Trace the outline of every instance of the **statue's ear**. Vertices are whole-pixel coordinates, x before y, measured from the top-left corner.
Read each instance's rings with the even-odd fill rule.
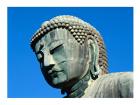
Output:
[[[89,51],[89,57],[90,61],[89,68],[92,79],[95,79],[93,80],[97,79],[100,72],[100,68],[98,64],[99,52],[99,48],[96,41],[90,39],[89,41],[88,39]]]

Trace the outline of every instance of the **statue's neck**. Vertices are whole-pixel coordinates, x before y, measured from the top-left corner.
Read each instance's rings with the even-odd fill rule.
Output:
[[[64,90],[61,90],[67,93],[67,96],[63,97],[66,98],[78,98],[83,96],[85,91],[88,86],[88,82],[90,78],[90,74],[89,73],[85,76],[71,87],[72,88],[68,88]]]

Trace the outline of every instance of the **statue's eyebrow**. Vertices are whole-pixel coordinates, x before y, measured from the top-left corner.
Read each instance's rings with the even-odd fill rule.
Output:
[[[55,40],[51,42],[48,46],[49,50],[51,50],[59,46],[60,45],[64,44],[63,40],[61,39],[57,40]]]
[[[56,39],[58,40],[54,40],[49,43],[48,46],[49,47],[54,43],[60,43],[58,42],[63,43],[63,39]]]

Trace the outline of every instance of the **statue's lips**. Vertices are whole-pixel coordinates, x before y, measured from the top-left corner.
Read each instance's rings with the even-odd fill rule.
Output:
[[[49,70],[48,73],[49,75],[56,74],[59,72],[65,71],[63,70]]]
[[[51,70],[49,70],[48,73],[49,74],[56,72],[59,72],[63,70],[59,70],[53,69]]]

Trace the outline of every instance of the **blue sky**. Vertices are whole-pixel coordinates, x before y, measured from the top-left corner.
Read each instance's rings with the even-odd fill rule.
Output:
[[[109,64],[109,72],[118,72],[133,71],[133,8],[129,7],[85,7],[81,8],[77,7],[72,8],[68,7],[14,7],[9,7],[8,10],[8,98],[45,98],[62,97],[60,90],[52,88],[46,83],[39,67],[39,64],[35,56],[30,47],[30,40],[35,31],[38,29],[43,22],[50,19],[55,16],[60,15],[73,15],[78,17],[89,23],[95,27],[101,34],[103,38],[106,45]]]

